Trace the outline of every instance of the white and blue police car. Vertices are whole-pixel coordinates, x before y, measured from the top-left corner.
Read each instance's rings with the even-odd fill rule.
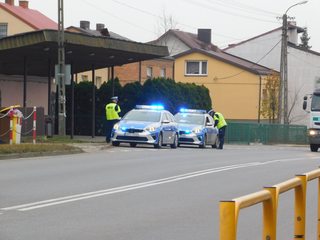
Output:
[[[112,131],[111,140],[113,146],[119,146],[120,143],[129,143],[131,147],[135,147],[138,144],[151,144],[156,148],[160,148],[163,146],[168,145],[172,148],[176,148],[178,144],[178,131],[177,124],[175,121],[174,116],[161,105],[138,105],[126,114],[119,122],[115,124]]]
[[[215,149],[218,138],[218,129],[214,125],[214,121],[212,117],[204,110],[194,109],[189,109],[183,108],[175,115],[175,119],[178,124],[179,136],[178,145],[184,144],[189,145],[197,145],[201,148],[205,148],[207,145],[211,145]]]

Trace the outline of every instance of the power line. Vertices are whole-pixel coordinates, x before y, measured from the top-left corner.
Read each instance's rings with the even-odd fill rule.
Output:
[[[276,16],[280,16],[281,14],[269,11],[255,7],[242,3],[232,0],[216,0],[220,2],[221,2],[226,5],[233,8],[236,6],[239,6],[237,7],[246,11],[251,11],[248,9],[251,9],[253,11],[261,13],[259,14],[264,13],[266,15]],[[209,1],[211,0],[207,0],[205,1]]]
[[[165,18],[154,14],[145,10],[141,9],[136,7],[120,1],[116,0],[111,0],[114,2],[118,4],[132,9],[140,12],[151,16],[157,18],[159,18],[161,20],[165,20]],[[215,32],[215,35],[231,39],[238,40],[240,39],[234,38],[234,37],[219,33]],[[193,29],[197,30],[198,29],[197,27],[186,24],[179,22],[177,22],[179,25],[187,27]]]
[[[200,7],[216,12],[223,13],[228,15],[237,16],[243,18],[259,21],[265,22],[276,23],[278,23],[273,21],[272,21],[249,16],[239,14],[235,12],[232,12],[224,10],[217,8],[215,8],[207,4],[201,3],[191,0],[185,0],[185,2],[189,2],[189,3],[197,6]]]
[[[89,5],[94,8],[104,13],[106,13],[111,16],[122,21],[139,29],[142,29],[146,31],[151,33],[156,34],[155,32],[150,30],[143,27],[141,27],[141,25],[134,24],[132,21],[128,21],[108,11],[104,10],[104,8],[98,6],[93,4],[92,3],[87,1],[88,0],[80,0],[82,1],[88,5]]]

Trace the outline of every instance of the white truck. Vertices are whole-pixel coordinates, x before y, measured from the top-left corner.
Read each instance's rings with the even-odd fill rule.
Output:
[[[312,94],[304,97],[303,105],[303,109],[309,113],[308,138],[309,137],[310,150],[313,152],[317,152],[320,146],[320,88],[317,88]],[[308,103],[311,98],[311,103],[308,107]]]

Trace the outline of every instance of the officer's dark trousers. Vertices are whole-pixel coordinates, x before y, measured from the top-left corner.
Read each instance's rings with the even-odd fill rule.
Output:
[[[224,141],[225,134],[226,130],[226,126],[222,127],[219,129],[219,135],[218,133],[219,140],[219,144],[218,148],[221,149],[223,149]]]
[[[112,131],[114,124],[118,122],[118,120],[116,119],[114,120],[106,120],[106,142],[108,142],[109,144],[110,140]]]

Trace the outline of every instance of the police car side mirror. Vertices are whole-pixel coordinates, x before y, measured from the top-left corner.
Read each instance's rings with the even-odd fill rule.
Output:
[[[167,124],[171,122],[168,120],[163,120],[162,123]]]
[[[213,126],[213,124],[209,122],[205,124],[207,125],[205,126]]]

